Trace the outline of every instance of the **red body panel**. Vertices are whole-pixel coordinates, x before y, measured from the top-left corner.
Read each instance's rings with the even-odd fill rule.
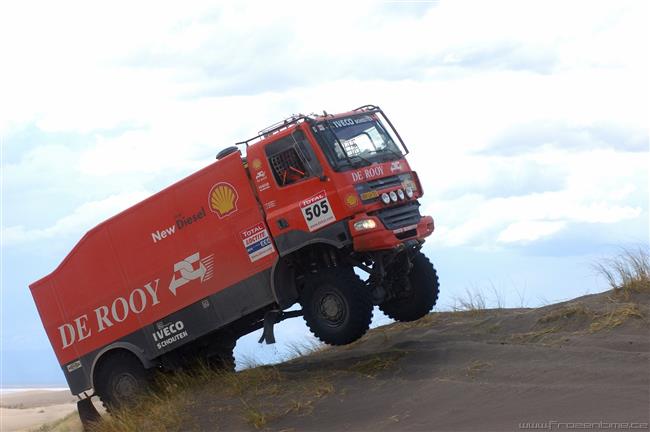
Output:
[[[64,364],[156,321],[175,311],[270,267],[275,262],[277,255],[258,204],[252,190],[238,151],[218,161],[95,227],[87,233],[55,271],[30,286],[39,313],[60,364]]]

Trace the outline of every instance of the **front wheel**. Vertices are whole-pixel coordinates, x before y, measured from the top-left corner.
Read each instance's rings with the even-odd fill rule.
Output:
[[[372,316],[373,305],[370,292],[352,269],[344,268],[324,269],[310,275],[306,278],[306,285],[302,291],[300,300],[303,310],[304,318],[312,333],[323,342],[332,345],[343,345],[348,344],[362,337],[369,328]]]
[[[150,383],[150,376],[138,358],[133,354],[122,351],[118,351],[102,361],[96,375],[96,391],[107,410],[112,411],[119,409],[134,401],[137,395],[147,389]]]
[[[436,303],[439,292],[439,283],[437,274],[435,269],[431,263],[425,255],[418,251],[411,260],[412,267],[407,278],[407,284],[398,297],[379,305],[380,310],[389,317],[397,321],[407,322],[416,320],[428,314]]]

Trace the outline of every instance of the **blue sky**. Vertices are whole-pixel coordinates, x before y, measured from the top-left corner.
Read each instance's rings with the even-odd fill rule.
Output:
[[[616,253],[620,246],[648,244],[649,10],[647,1],[438,2],[346,2],[311,8],[302,3],[192,3],[181,8],[167,2],[53,3],[4,3],[0,15],[0,134],[2,141],[2,385],[64,383],[26,285],[52,271],[84,232],[104,219],[213,161],[217,151],[291,114],[346,110],[371,102],[385,109],[411,149],[410,160],[425,186],[424,210],[435,217],[437,228],[424,249],[437,266],[442,281],[439,308],[450,308],[467,290],[482,291],[496,303],[495,289],[506,306],[537,305],[605,289],[589,265],[596,259]],[[308,331],[299,319],[280,325],[281,344],[274,347],[257,347],[254,334],[240,341],[237,355],[270,362],[286,352],[283,343],[308,340]],[[376,312],[376,323],[387,322]]]

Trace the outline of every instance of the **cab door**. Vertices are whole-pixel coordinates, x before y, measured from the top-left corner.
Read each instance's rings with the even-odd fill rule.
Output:
[[[339,204],[333,183],[323,176],[323,169],[307,136],[307,132],[300,126],[280,132],[270,140],[249,151],[249,161],[252,181],[264,208],[268,225],[274,238],[279,252],[283,255],[301,247],[320,230],[331,225],[337,221],[336,208]]]

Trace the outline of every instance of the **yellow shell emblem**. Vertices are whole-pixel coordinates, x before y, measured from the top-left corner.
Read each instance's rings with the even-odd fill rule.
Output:
[[[235,189],[230,184],[222,182],[214,185],[211,190],[209,196],[209,208],[221,218],[233,213],[237,210],[237,205],[238,195]]]
[[[345,201],[346,203],[349,207],[353,207],[357,205],[358,204],[358,200],[356,196],[357,195],[350,194],[346,197]]]
[[[260,159],[255,159],[252,161],[252,165],[255,170],[259,170],[262,166]]]

